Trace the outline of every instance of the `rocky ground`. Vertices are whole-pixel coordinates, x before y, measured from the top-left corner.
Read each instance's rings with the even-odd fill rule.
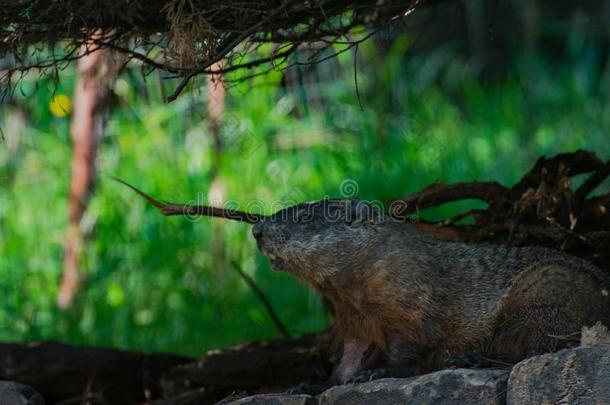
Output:
[[[610,334],[606,328],[599,324],[591,328],[584,328],[580,347],[528,358],[509,369],[449,369],[416,377],[401,379],[393,378],[381,379],[364,383],[335,386],[317,396],[277,394],[263,394],[223,401],[224,404],[241,405],[267,404],[272,405],[309,405],[410,404],[470,404],[483,405],[560,404],[573,405],[610,404]],[[41,395],[29,386],[8,381],[0,381],[0,405],[39,405],[45,403]],[[196,404],[185,397],[185,401],[171,402],[178,404]]]

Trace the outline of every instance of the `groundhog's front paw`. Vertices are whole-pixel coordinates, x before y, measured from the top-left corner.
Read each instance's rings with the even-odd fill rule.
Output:
[[[456,356],[449,358],[447,362],[450,367],[459,368],[488,368],[493,366],[491,360],[479,355],[475,355],[471,356]]]
[[[284,393],[290,395],[314,395],[312,396],[318,395],[335,385],[335,383],[328,381],[330,382],[326,382],[317,384],[300,384],[285,391]]]
[[[403,378],[411,376],[412,374],[410,370],[407,366],[392,366],[390,367],[366,370],[360,372],[355,375],[345,383],[360,383],[374,380],[384,378]]]
[[[351,378],[346,381],[346,383],[359,383],[371,381],[377,379],[386,377],[386,373],[385,369],[375,369],[371,370],[365,370],[358,373]]]

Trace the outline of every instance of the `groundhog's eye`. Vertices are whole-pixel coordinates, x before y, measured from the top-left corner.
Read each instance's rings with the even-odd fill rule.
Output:
[[[362,221],[362,219],[361,218],[357,218],[355,215],[351,214],[350,214],[345,217],[345,224],[349,226],[355,225],[361,223]]]
[[[310,212],[306,210],[302,210],[297,213],[297,217],[296,219],[298,223],[303,223],[310,222],[313,218],[313,214]]]

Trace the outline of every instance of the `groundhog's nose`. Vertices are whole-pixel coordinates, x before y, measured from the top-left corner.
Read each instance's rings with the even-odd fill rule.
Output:
[[[262,226],[259,224],[255,224],[252,229],[252,233],[255,238],[258,239],[262,236]]]

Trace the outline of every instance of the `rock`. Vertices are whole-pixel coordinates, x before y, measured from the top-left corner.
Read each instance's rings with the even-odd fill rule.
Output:
[[[591,327],[583,327],[581,335],[581,346],[587,347],[596,346],[610,346],[610,333],[606,327],[601,322],[597,322],[596,324]]]
[[[277,394],[259,394],[230,402],[229,405],[314,405],[319,403],[315,398],[308,395],[299,395]]]
[[[29,386],[10,381],[0,381],[0,405],[44,405],[44,401],[41,395],[31,387]]]
[[[596,347],[580,347],[534,357],[525,360],[515,365],[509,377],[507,399],[507,405],[536,404],[564,404],[575,405],[610,404],[610,347],[598,346]]]
[[[335,405],[344,404],[354,405],[363,404],[416,404],[420,405],[431,404],[475,404],[479,405],[494,404],[504,404],[505,395],[508,372],[503,370],[483,370],[456,369],[452,370],[445,370],[409,379],[382,379],[360,384],[349,384],[334,387],[324,392],[319,398],[319,405],[331,404]]]

